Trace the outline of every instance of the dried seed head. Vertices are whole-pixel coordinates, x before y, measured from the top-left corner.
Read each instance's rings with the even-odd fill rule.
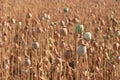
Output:
[[[87,53],[87,48],[84,44],[82,44],[79,46],[78,47],[76,52],[79,54],[82,54],[83,55]]]
[[[26,65],[24,66],[30,66],[31,64],[31,60],[29,58],[25,58],[24,64]]]
[[[3,36],[2,39],[4,42],[7,41],[7,36]]]
[[[37,32],[39,33],[43,33],[43,29],[41,28],[37,28]]]
[[[75,23],[79,23],[79,19],[78,18],[74,18],[73,21]]]
[[[106,45],[105,44],[105,43],[101,43],[101,45],[104,49]]]
[[[50,15],[47,15],[47,20],[50,20],[51,19]]]
[[[5,63],[4,63],[3,67],[5,70],[9,69],[9,65]]]
[[[96,66],[96,71],[99,72],[101,70],[97,67]]]
[[[119,43],[114,43],[113,45],[113,49],[116,50],[118,50],[120,45]]]
[[[61,40],[60,42],[60,46],[61,48],[65,48],[66,46],[66,42],[65,44],[64,40]]]
[[[75,31],[78,33],[82,33],[84,30],[84,26],[79,24],[78,23],[75,27]]]
[[[26,30],[24,31],[28,31],[29,27],[27,24],[24,29]]]
[[[7,22],[5,21],[3,21],[2,25],[5,26],[7,26]]]
[[[91,40],[92,38],[92,36],[90,32],[85,32],[84,37],[85,40]]]
[[[11,21],[14,25],[16,22],[14,18],[12,18]]]
[[[24,74],[27,74],[28,72],[28,70],[26,69],[24,70],[22,70],[23,75]]]
[[[66,50],[64,54],[65,59],[68,60],[71,58],[72,54],[72,50],[70,49],[71,50]]]
[[[28,18],[32,18],[32,14],[30,13],[28,13]]]
[[[120,60],[120,55],[118,58],[119,62]]]
[[[18,23],[18,27],[21,27],[22,26],[22,22],[19,21]]]
[[[9,25],[8,28],[9,31],[13,30],[13,27]]]
[[[66,22],[62,21],[60,23],[61,26],[65,27],[65,23]]]
[[[55,60],[55,63],[56,65],[62,62],[61,58],[57,57]]]
[[[49,47],[52,48],[54,47],[54,44],[55,40],[54,39],[50,37],[49,40]]]
[[[60,34],[64,36],[67,36],[68,34],[68,32],[67,28],[63,28],[60,30]]]
[[[105,52],[106,58],[109,60],[110,59],[108,54],[109,53]]]
[[[38,49],[39,47],[39,43],[36,41],[35,40],[32,44],[32,48],[34,49]]]
[[[54,33],[55,38],[59,39],[60,38],[60,34],[56,31]]]
[[[118,29],[117,34],[120,38],[120,30],[119,31]]]
[[[54,26],[55,28],[56,24],[55,22],[51,22],[50,24],[53,28]]]
[[[49,15],[45,13],[44,12],[44,17],[46,20],[50,20],[50,15]]]

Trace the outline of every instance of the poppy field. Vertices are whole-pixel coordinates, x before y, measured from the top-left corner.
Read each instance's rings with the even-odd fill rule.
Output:
[[[0,0],[0,80],[120,80],[120,0]]]

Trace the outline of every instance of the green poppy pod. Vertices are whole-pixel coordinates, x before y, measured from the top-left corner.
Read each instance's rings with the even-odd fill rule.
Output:
[[[78,33],[82,33],[84,30],[84,26],[79,24],[78,23],[75,27],[75,31]]]
[[[120,36],[120,30],[118,30],[117,33],[118,36]]]
[[[65,7],[67,8],[64,8],[64,11],[65,13],[69,11],[69,8]]]

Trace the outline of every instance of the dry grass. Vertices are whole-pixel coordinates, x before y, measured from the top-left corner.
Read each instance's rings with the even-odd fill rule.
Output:
[[[51,0],[51,2],[48,0],[1,0],[0,11],[0,69],[0,80],[119,80],[120,78],[120,32],[120,13],[119,15],[120,9],[120,0],[90,0],[92,1],[86,0]],[[80,27],[75,28],[79,24],[84,26],[84,30],[80,30]]]

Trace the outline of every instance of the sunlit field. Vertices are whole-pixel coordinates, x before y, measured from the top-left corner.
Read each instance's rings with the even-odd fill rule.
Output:
[[[120,0],[0,0],[0,80],[120,80]]]

